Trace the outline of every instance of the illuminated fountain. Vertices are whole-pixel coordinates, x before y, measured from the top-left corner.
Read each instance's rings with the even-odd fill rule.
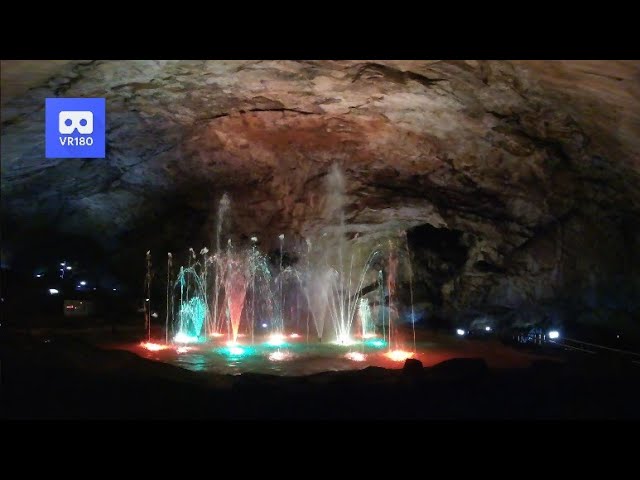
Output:
[[[408,261],[410,283],[412,276],[407,241],[401,242],[393,238],[383,242],[371,243],[368,237],[360,238],[346,222],[346,182],[342,173],[335,165],[326,177],[326,193],[323,213],[325,228],[307,237],[304,252],[298,252],[296,264],[285,266],[285,235],[278,234],[279,258],[271,264],[268,256],[258,248],[258,238],[253,235],[247,245],[235,245],[229,237],[223,248],[221,244],[225,221],[230,217],[231,199],[226,193],[221,198],[217,209],[215,251],[211,257],[207,247],[201,248],[199,257],[191,247],[184,266],[173,268],[178,256],[167,253],[167,290],[165,324],[165,341],[163,345],[151,342],[150,328],[145,348],[152,351],[169,350],[184,356],[195,348],[189,344],[206,342],[197,350],[215,352],[234,360],[251,356],[277,362],[301,357],[299,349],[334,349],[338,356],[354,362],[365,362],[369,357],[386,355],[392,361],[400,361],[415,355],[415,332],[413,352],[405,351],[399,329],[398,277],[407,273],[401,267]],[[151,259],[148,253],[145,292],[150,293]],[[296,341],[304,328],[306,318],[306,342]],[[309,326],[315,330],[316,342],[309,339]],[[145,314],[151,309],[147,304]]]

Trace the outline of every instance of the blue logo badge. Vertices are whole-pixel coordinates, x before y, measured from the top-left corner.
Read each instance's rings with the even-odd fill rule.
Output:
[[[45,124],[46,158],[105,158],[105,150],[106,100],[102,98],[46,98],[45,107]]]

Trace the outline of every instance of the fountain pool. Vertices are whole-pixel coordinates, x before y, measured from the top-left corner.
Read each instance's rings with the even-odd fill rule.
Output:
[[[258,373],[289,376],[307,375],[327,371],[357,370],[372,366],[388,368],[402,368],[406,356],[396,350],[389,351],[387,344],[382,338],[374,337],[363,339],[355,339],[351,345],[347,346],[336,343],[306,342],[303,336],[296,334],[288,334],[274,341],[274,336],[256,336],[252,345],[247,337],[241,335],[237,342],[229,341],[222,338],[188,345],[147,342],[110,346],[110,348],[125,349],[145,358],[175,365],[193,371],[225,374]],[[418,343],[416,352],[403,352],[413,358],[428,362],[434,345],[427,341]]]

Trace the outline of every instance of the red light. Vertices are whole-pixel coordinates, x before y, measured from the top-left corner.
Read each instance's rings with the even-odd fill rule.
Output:
[[[388,358],[394,361],[403,361],[409,358],[413,357],[414,353],[400,350],[393,350],[395,351],[390,351],[385,354]]]
[[[140,344],[140,346],[150,351],[158,351],[163,350],[169,348],[168,346],[160,344],[158,344],[150,342],[144,342]]]

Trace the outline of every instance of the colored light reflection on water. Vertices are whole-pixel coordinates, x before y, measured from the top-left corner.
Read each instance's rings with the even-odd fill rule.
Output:
[[[164,350],[169,348],[169,346],[161,344],[157,344],[152,342],[141,342],[140,346],[152,352]]]
[[[277,351],[269,354],[268,358],[272,361],[282,361],[290,359],[292,356],[291,352],[285,351]]]
[[[221,353],[229,357],[237,358],[252,355],[253,351],[250,347],[238,344],[238,342],[228,341],[226,347],[217,350]]]
[[[413,357],[414,353],[412,352],[405,351],[401,350],[395,350],[385,353],[386,357],[394,361],[401,362],[399,361],[404,361],[409,358]]]
[[[278,347],[281,346],[286,345],[285,338],[285,336],[281,334],[272,334],[269,338],[266,345]]]
[[[358,342],[350,337],[346,336],[340,336],[336,341],[332,342],[337,345],[348,346],[354,345]]]
[[[381,339],[377,338],[372,338],[365,341],[365,346],[373,348],[382,348],[386,346],[387,342]]]
[[[197,343],[199,340],[199,338],[195,336],[191,336],[182,332],[180,332],[174,336],[174,341],[177,343]]]
[[[360,352],[348,352],[345,356],[347,359],[358,362],[362,362],[366,360],[366,355]]]

